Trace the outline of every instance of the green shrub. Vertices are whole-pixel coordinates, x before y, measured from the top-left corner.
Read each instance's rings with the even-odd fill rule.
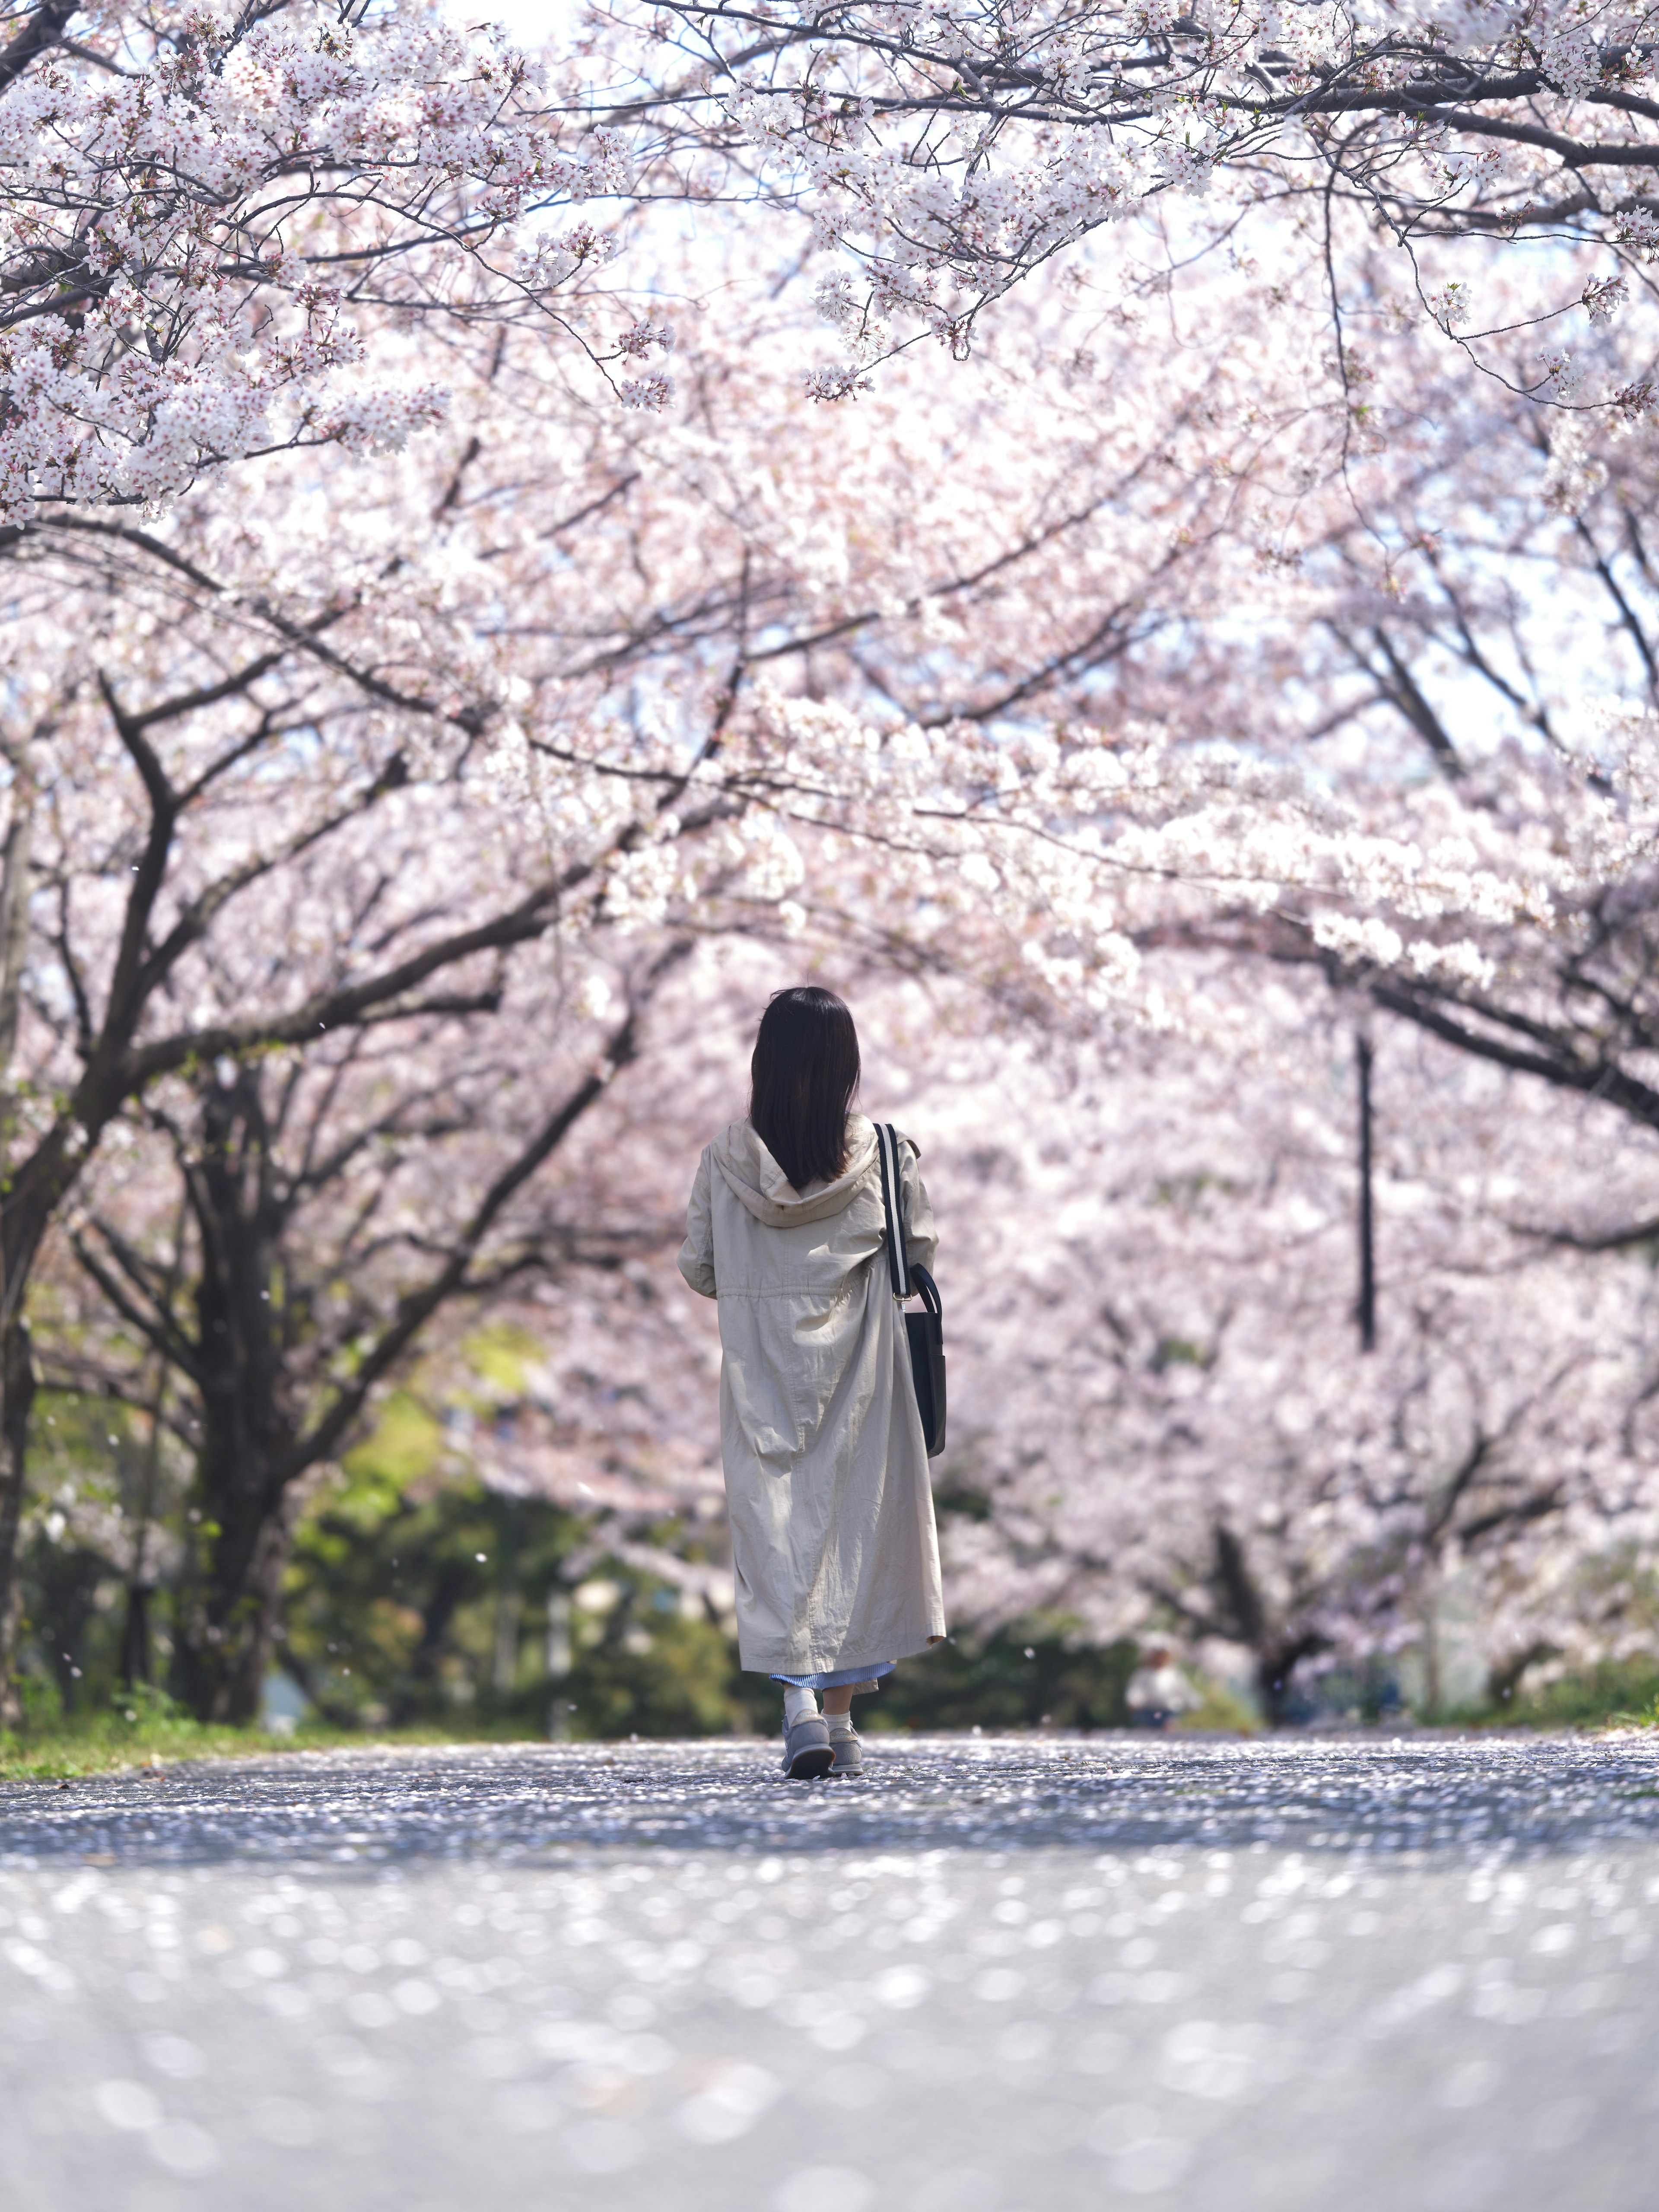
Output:
[[[985,1638],[959,1638],[902,1661],[876,1695],[860,1700],[854,1710],[860,1732],[997,1729],[1048,1726],[1060,1729],[1117,1728],[1128,1724],[1123,1694],[1136,1661],[1136,1646],[1127,1638],[1101,1648],[1077,1644],[1073,1624],[1063,1620],[1038,1619],[1008,1626]],[[763,1676],[744,1675],[742,1693],[755,1726],[769,1733],[779,1725],[780,1691]]]
[[[1642,1655],[1571,1672],[1497,1703],[1486,1702],[1453,1717],[1460,1722],[1474,1726],[1510,1725],[1552,1729],[1571,1728],[1600,1729],[1622,1719],[1639,1717],[1647,1724],[1659,1724],[1659,1660]]]

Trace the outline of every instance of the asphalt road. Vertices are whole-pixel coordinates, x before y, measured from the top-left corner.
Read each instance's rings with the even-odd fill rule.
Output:
[[[1659,1748],[1646,1741],[1222,1743],[878,1739],[865,1782],[785,1785],[757,1743],[311,1754],[0,1790],[0,2202],[9,2212],[1060,2212],[1121,2205],[1189,2212],[1639,2212],[1659,2203],[1659,1998],[1651,1966],[1659,1911]]]

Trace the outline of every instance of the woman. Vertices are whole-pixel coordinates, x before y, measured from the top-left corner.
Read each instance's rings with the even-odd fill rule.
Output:
[[[849,1705],[904,1657],[945,1636],[939,1557],[926,1449],[901,1317],[884,1261],[885,1225],[874,1125],[850,1110],[860,1075],[857,1032],[847,1006],[830,991],[804,986],[775,994],[763,1013],[752,1056],[750,1113],[703,1151],[694,1186],[679,1269],[695,1291],[717,1299],[723,1352],[720,1392],[723,1458],[733,1547],[741,1663],[785,1684],[783,1773],[793,1778],[858,1773],[862,1759]],[[931,1270],[937,1241],[913,1143],[898,1142],[907,1254]]]

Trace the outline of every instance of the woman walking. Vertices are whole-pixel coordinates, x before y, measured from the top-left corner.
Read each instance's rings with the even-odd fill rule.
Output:
[[[785,1684],[783,1773],[793,1778],[857,1774],[862,1759],[849,1706],[905,1656],[943,1638],[945,1629],[937,1540],[925,1443],[902,1319],[884,1256],[886,1231],[875,1126],[850,1108],[860,1081],[859,1042],[848,1008],[829,991],[805,986],[775,994],[764,1011],[752,1056],[750,1113],[703,1150],[694,1185],[679,1270],[695,1291],[717,1299],[723,1352],[720,1391],[723,1461],[732,1540],[741,1665]],[[938,1242],[913,1143],[901,1136],[897,1146],[907,1256],[931,1270]]]

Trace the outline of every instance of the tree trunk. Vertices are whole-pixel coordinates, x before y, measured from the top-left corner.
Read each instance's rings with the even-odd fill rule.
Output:
[[[1530,1667],[1561,1656],[1561,1647],[1546,1639],[1539,1639],[1510,1654],[1503,1662],[1494,1662],[1488,1671],[1486,1690],[1487,1700],[1494,1708],[1510,1700]]]
[[[1421,1620],[1423,1640],[1424,1695],[1422,1718],[1431,1724],[1437,1724],[1443,1714],[1443,1692],[1439,1611],[1440,1599],[1438,1577],[1430,1576],[1422,1597]]]
[[[161,1467],[161,1443],[169,1378],[169,1356],[164,1346],[158,1354],[156,1378],[149,1407],[149,1431],[135,1502],[135,1528],[129,1570],[126,1613],[120,1658],[120,1680],[125,1688],[152,1682],[150,1601],[155,1590],[149,1558]],[[187,1185],[181,1198],[161,1313],[164,1324],[171,1325],[183,1261],[188,1204]]]
[[[281,1580],[291,1543],[292,1488],[304,1468],[334,1456],[347,1445],[374,1381],[410,1350],[428,1319],[449,1298],[464,1292],[470,1261],[498,1217],[636,1054],[641,1007],[690,952],[691,939],[680,939],[658,957],[634,993],[625,1020],[611,1034],[605,1063],[591,1070],[556,1107],[478,1200],[453,1250],[422,1287],[399,1301],[396,1314],[322,1419],[305,1431],[302,1415],[307,1383],[297,1352],[317,1350],[304,1295],[280,1262],[297,1188],[281,1178],[273,1156],[278,1136],[265,1112],[261,1060],[201,1078],[202,1138],[198,1157],[185,1169],[201,1249],[193,1376],[201,1399],[203,1434],[193,1510],[198,1537],[187,1601],[181,1607],[178,1680],[185,1700],[201,1717],[243,1722],[255,1717],[277,1626]]]
[[[518,1499],[508,1499],[497,1516],[497,1575],[492,1678],[492,1686],[498,1698],[510,1699],[517,1685],[523,1598],[517,1577],[522,1516]]]
[[[1254,1656],[1255,1684],[1264,1717],[1274,1729],[1285,1724],[1288,1713],[1294,1670],[1303,1662],[1330,1649],[1328,1639],[1316,1629],[1294,1630],[1291,1623],[1271,1613],[1250,1568],[1243,1541],[1225,1522],[1218,1522],[1214,1528],[1215,1561],[1212,1582],[1216,1619],[1230,1638],[1246,1646]]]
[[[399,1727],[427,1717],[441,1695],[441,1668],[446,1639],[454,1617],[472,1584],[465,1566],[451,1560],[438,1567],[429,1600],[423,1612],[421,1637],[410,1660],[407,1689],[392,1701],[392,1724]]]
[[[201,1155],[187,1171],[201,1253],[197,1292],[196,1364],[203,1431],[191,1503],[198,1534],[194,1568],[181,1612],[177,1680],[183,1699],[201,1719],[240,1723],[257,1718],[277,1625],[282,1578],[291,1544],[291,1516],[281,1474],[296,1437],[281,1338],[283,1322],[276,1258],[283,1212],[271,1194],[258,1067],[240,1069],[234,1084],[204,1091]]]
[[[268,1476],[269,1457],[238,1450],[237,1436],[256,1424],[238,1422],[223,1425],[204,1441],[195,1495],[202,1518],[197,1569],[182,1611],[176,1672],[179,1693],[194,1713],[204,1720],[239,1724],[257,1719],[279,1620],[282,1578],[291,1549],[291,1518],[286,1498]]]
[[[16,1679],[16,1650],[21,1620],[21,1585],[18,1551],[23,1503],[28,1419],[34,1392],[33,1370],[22,1305],[32,1254],[13,1254],[14,1238],[0,1226],[0,1727],[15,1728],[21,1721],[21,1688]],[[0,872],[0,1176],[9,1189],[17,1113],[10,1073],[18,1023],[21,975],[27,945],[29,858],[34,795],[33,782],[20,767],[13,787],[13,817]]]
[[[22,1719],[21,1689],[16,1675],[16,1650],[21,1620],[21,1589],[19,1540],[23,1503],[27,1445],[35,1382],[27,1322],[20,1316],[13,1320],[0,1337],[0,1390],[3,1390],[3,1404],[0,1406],[0,1726],[16,1728]]]
[[[138,1686],[149,1686],[152,1680],[152,1631],[149,1603],[153,1587],[135,1578],[129,1583],[118,1668],[118,1679],[122,1687],[129,1691]]]
[[[1256,1655],[1256,1687],[1263,1714],[1269,1726],[1276,1729],[1285,1725],[1288,1714],[1296,1656],[1289,1657],[1276,1648]]]

